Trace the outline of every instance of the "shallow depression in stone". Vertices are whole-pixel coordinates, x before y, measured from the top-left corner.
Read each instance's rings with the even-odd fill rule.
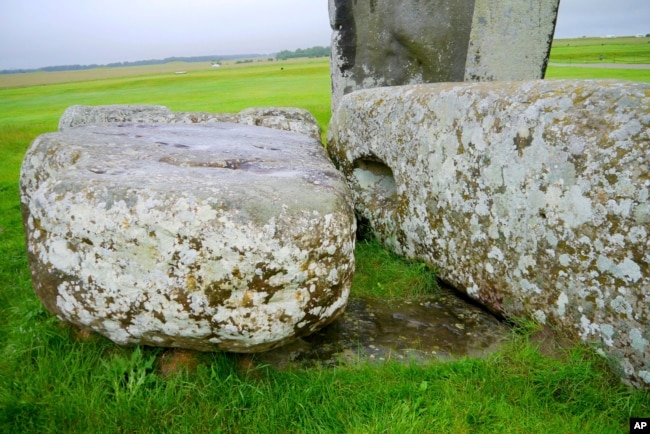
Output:
[[[479,307],[460,298],[451,289],[443,288],[439,293],[415,300],[401,299],[388,300],[369,298],[351,298],[345,313],[331,324],[320,331],[281,348],[256,355],[259,361],[281,369],[296,367],[331,366],[348,363],[371,361],[390,361],[423,363],[435,360],[447,360],[464,356],[479,357],[497,350],[501,342],[511,333],[511,329],[504,323]]]

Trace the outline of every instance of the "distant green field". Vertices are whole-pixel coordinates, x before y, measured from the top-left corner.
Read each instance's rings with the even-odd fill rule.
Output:
[[[650,82],[650,37],[620,37],[618,38],[591,38],[561,39],[553,41],[546,77],[548,79],[614,79],[644,82]]]
[[[557,39],[553,41],[550,58],[550,62],[561,63],[609,63],[632,64],[650,64],[650,37],[620,37],[616,38],[589,38],[567,39]]]
[[[135,76],[101,79],[92,79],[92,71],[83,71],[88,80],[46,85],[0,88],[0,181],[17,180],[20,162],[28,144],[38,135],[50,131],[56,131],[59,118],[66,108],[73,105],[138,104],[164,105],[176,111],[236,112],[246,108],[256,106],[269,106],[300,107],[309,110],[318,121],[320,128],[324,133],[331,114],[330,95],[329,61],[322,60],[318,61],[253,63],[246,66],[234,65],[190,71],[183,75],[166,72],[141,75],[142,69],[135,67]]]
[[[546,79],[585,79],[583,80],[600,79],[625,80],[641,82],[650,82],[650,69],[637,70],[633,69],[603,68],[593,68],[551,65],[547,68]]]
[[[210,63],[204,62],[173,62],[161,64],[119,67],[106,67],[84,70],[58,71],[42,71],[13,74],[0,74],[0,88],[28,86],[101,80],[115,78],[123,78],[141,76],[151,76],[163,74],[174,75],[183,75],[179,73],[192,73],[196,71],[215,71],[247,69],[260,66],[271,66],[275,65],[278,69],[295,64],[324,63],[323,57],[312,59],[290,59],[282,61],[270,61],[266,59],[259,59],[248,62],[228,61],[222,62],[220,68],[212,68]]]

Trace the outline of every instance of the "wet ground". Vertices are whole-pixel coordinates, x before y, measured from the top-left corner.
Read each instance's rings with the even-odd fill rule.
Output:
[[[437,294],[411,301],[405,300],[351,299],[344,314],[320,332],[278,349],[255,355],[256,363],[268,364],[279,369],[294,367],[332,366],[363,361],[382,361],[389,360],[409,362],[424,362],[436,359],[450,359],[465,356],[479,357],[496,350],[511,332],[508,326],[483,309],[460,298],[449,289],[443,288]]]

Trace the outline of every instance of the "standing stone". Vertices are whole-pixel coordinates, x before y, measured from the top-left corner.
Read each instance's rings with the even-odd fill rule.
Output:
[[[538,79],[544,78],[553,39],[560,0],[542,0],[538,1],[522,0],[476,0],[475,4],[464,75],[464,81],[514,81]]]
[[[359,89],[410,84],[441,82],[521,80],[543,78],[553,37],[559,0],[532,2],[528,0],[472,0],[464,1],[442,0],[410,0],[398,2],[387,0],[356,1],[352,0],[329,0],[331,26],[333,30],[332,49],[332,103],[334,111],[343,95]]]
[[[328,134],[328,151],[351,185],[356,210],[380,240],[398,254],[425,261],[438,269],[441,277],[483,304],[507,316],[527,316],[552,325],[586,342],[595,343],[617,363],[624,380],[641,387],[650,387],[650,84],[609,81],[535,81],[527,82],[453,83],[392,87],[357,91],[345,96],[333,116]]]
[[[199,350],[264,351],[313,332],[336,318],[346,306],[354,268],[355,221],[347,184],[328,159],[320,142],[304,135],[251,126],[217,123],[208,125],[112,123],[80,126],[38,137],[27,152],[21,170],[21,200],[30,266],[35,290],[48,310],[62,319],[100,333],[118,343],[180,347]]]

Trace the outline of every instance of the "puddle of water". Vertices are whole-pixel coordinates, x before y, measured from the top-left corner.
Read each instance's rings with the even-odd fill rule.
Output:
[[[461,299],[446,288],[442,288],[438,294],[415,300],[389,300],[358,298],[351,298],[344,314],[319,332],[278,349],[255,355],[257,362],[271,365],[278,369],[299,368],[318,366],[335,366],[341,364],[368,361],[397,361],[423,363],[433,360],[446,360],[464,356],[479,357],[496,350],[510,333],[509,327],[484,310]]]

